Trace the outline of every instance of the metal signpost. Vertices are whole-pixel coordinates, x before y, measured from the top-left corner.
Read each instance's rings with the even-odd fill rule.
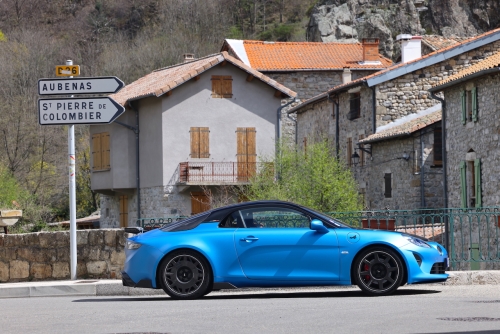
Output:
[[[78,65],[73,65],[73,60],[67,60],[65,65],[56,66],[56,76],[65,76],[70,78],[60,79],[40,79],[38,83],[39,95],[71,95],[71,98],[41,99],[38,102],[39,125],[68,125],[69,184],[70,226],[70,271],[72,280],[77,280],[77,252],[76,229],[76,178],[75,171],[76,163],[74,129],[74,124],[109,124],[125,112],[125,108],[109,97],[74,98],[73,94],[100,94],[115,93],[123,87],[124,83],[116,77],[102,77],[73,79],[74,75],[80,75],[80,69]]]

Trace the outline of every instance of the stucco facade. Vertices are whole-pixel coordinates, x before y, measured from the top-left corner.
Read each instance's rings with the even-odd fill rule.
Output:
[[[208,69],[196,79],[188,81],[174,89],[171,93],[156,97],[145,97],[132,102],[139,115],[140,197],[140,217],[162,217],[174,215],[188,215],[192,214],[191,201],[191,193],[209,189],[216,192],[217,184],[200,188],[200,184],[179,184],[179,163],[220,163],[237,162],[237,128],[255,128],[255,148],[258,156],[272,156],[274,152],[278,120],[277,111],[281,104],[281,94],[276,94],[276,88],[256,78],[250,80],[247,72],[228,62]],[[136,164],[135,133],[119,124],[115,123],[104,126],[91,126],[91,134],[108,131],[110,135],[110,170],[92,172],[92,189],[103,194],[101,202],[101,227],[119,227],[120,208],[119,197],[127,195],[127,206],[128,226],[135,226],[137,218]],[[190,132],[193,127],[208,127],[209,153],[208,157],[198,158],[191,156],[191,141]],[[228,98],[212,98],[212,76],[224,76],[232,78],[232,96]],[[127,107],[126,112],[117,119],[120,122],[135,126],[135,111]]]

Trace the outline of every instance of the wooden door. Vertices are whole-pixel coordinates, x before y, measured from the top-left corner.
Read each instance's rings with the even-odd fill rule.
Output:
[[[119,213],[120,227],[127,227],[128,225],[128,196],[124,195],[125,196],[119,196],[119,208],[120,206]]]
[[[206,211],[210,209],[209,199],[207,195],[205,193],[201,192],[192,192],[191,195],[191,215],[197,214]]]
[[[237,128],[236,132],[237,134],[237,181],[248,181],[250,177],[254,175],[256,171],[256,129],[252,127],[253,128]]]

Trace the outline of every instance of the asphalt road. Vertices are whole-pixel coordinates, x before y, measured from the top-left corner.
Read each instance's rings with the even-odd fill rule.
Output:
[[[401,288],[394,295],[386,297],[365,297],[359,290],[352,288],[290,289],[256,290],[233,292],[215,292],[200,300],[192,301],[174,301],[166,296],[138,297],[50,297],[1,299],[0,333],[302,333],[480,333],[485,334],[500,333],[500,287],[496,285],[443,286],[437,285],[408,286]]]

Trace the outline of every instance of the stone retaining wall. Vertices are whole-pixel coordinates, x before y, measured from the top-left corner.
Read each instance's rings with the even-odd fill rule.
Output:
[[[0,282],[11,282],[70,279],[70,255],[69,230],[59,232],[42,232],[26,234],[0,234]],[[99,230],[77,230],[77,278],[121,278],[121,272],[125,258],[124,246],[127,235],[123,230],[113,229]]]

